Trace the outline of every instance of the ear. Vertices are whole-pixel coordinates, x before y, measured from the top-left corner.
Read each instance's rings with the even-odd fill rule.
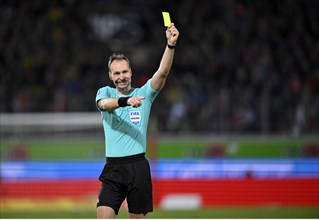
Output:
[[[108,73],[110,80],[112,80],[112,73],[110,72]]]

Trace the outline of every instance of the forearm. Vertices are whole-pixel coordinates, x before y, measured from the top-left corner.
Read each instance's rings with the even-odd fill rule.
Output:
[[[167,76],[168,76],[172,66],[174,55],[174,50],[176,49],[171,49],[166,46],[158,69],[154,75],[153,76],[151,81],[151,85],[154,90],[159,91],[162,89],[165,83]]]
[[[157,71],[160,76],[166,78],[168,75],[171,69],[174,57],[174,53],[175,49],[170,49],[167,45],[166,47],[163,54],[158,71]]]
[[[104,98],[98,101],[98,107],[99,107],[101,111],[111,111],[117,108],[119,108],[118,99],[116,98]]]
[[[129,97],[111,98],[104,98],[98,101],[98,107],[99,107],[101,111],[111,111],[117,108],[122,107],[131,106],[135,108],[137,108],[141,106],[142,104],[142,100],[146,98],[143,96],[135,96],[133,97]]]

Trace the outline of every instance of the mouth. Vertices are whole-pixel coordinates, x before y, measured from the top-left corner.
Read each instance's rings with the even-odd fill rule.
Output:
[[[119,86],[123,86],[127,85],[127,81],[117,81],[117,85]]]

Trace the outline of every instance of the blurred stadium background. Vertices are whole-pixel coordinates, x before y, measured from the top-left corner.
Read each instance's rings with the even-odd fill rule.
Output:
[[[155,212],[149,217],[163,218],[319,218],[319,136],[319,2],[315,0],[293,1],[286,0],[278,1],[227,0],[223,1],[186,0],[182,1],[110,0],[76,1],[5,0],[0,2],[0,44],[1,52],[0,123],[1,127],[0,158],[0,218],[95,218],[95,205],[99,188],[98,176],[104,164],[104,137],[99,113],[96,109],[94,101],[97,88],[111,84],[107,77],[106,61],[113,52],[122,52],[130,58],[133,71],[133,84],[140,87],[157,68],[166,43],[161,11],[168,11],[181,33],[172,70],[165,88],[157,98],[153,106],[149,127],[149,143],[147,155],[150,159],[153,176]],[[124,203],[119,217],[126,217],[126,207]]]

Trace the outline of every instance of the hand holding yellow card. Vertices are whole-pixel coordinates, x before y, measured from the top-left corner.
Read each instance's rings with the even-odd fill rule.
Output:
[[[164,26],[167,27],[171,24],[171,20],[170,17],[169,12],[162,12],[164,22]]]

